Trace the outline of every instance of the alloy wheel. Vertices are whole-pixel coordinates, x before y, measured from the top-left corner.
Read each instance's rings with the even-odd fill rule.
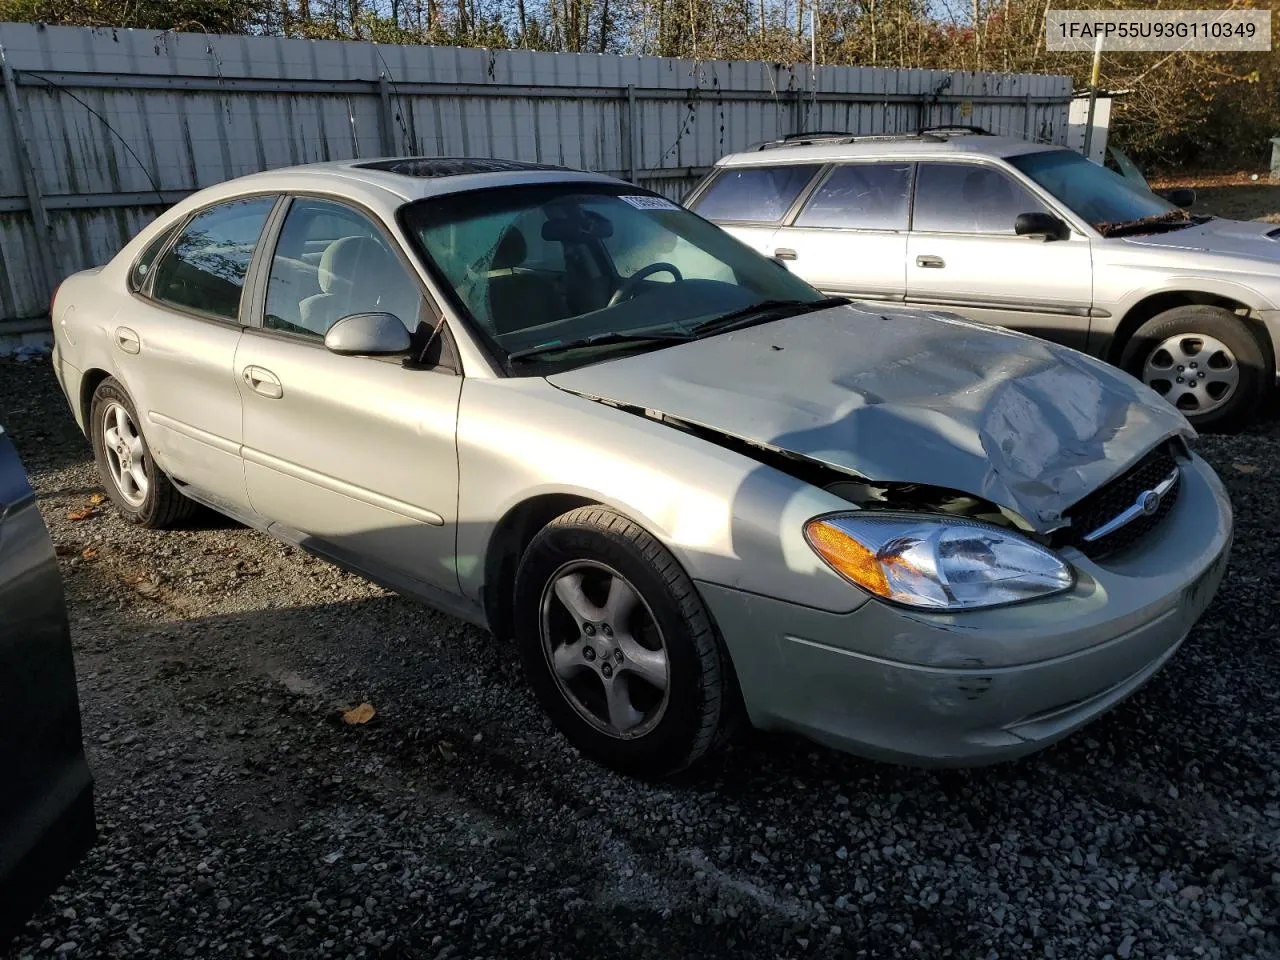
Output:
[[[112,401],[102,407],[103,446],[109,471],[116,488],[125,501],[135,507],[143,505],[150,487],[146,466],[146,456],[141,436],[128,410],[120,402]]]
[[[586,721],[602,732],[620,739],[638,738],[653,729],[662,718],[669,700],[670,668],[663,634],[647,602],[627,579],[606,564],[583,560],[563,565],[549,578],[542,592],[539,623],[543,652],[561,694]]]
[[[1158,344],[1147,357],[1142,370],[1142,381],[1187,415],[1204,415],[1227,404],[1239,385],[1240,369],[1235,355],[1223,342],[1213,337],[1198,333],[1173,335]]]

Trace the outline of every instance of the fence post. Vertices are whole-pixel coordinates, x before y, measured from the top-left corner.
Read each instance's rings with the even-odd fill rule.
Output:
[[[393,128],[393,113],[390,98],[389,85],[387,75],[383,72],[379,74],[377,83],[379,96],[379,126],[380,140],[384,156],[392,156],[398,153]]]
[[[55,242],[31,157],[31,152],[14,72],[5,55],[4,49],[0,45],[0,75],[2,79],[13,131],[13,140],[26,191],[34,229],[40,248],[37,263],[44,282],[46,294],[51,295],[58,278],[57,264],[54,258]]]
[[[639,150],[637,140],[635,85],[628,85],[626,94],[627,102],[627,156],[628,178],[633,184],[636,180]]]

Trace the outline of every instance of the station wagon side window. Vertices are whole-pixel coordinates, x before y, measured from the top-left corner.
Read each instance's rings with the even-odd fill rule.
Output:
[[[156,301],[214,319],[234,322],[238,320],[241,296],[249,266],[261,231],[276,201],[276,197],[253,197],[220,204],[198,214],[190,220],[155,268],[152,296]]]
[[[748,167],[726,167],[696,199],[694,208],[701,217],[718,222],[761,222],[772,223],[780,221],[821,167],[817,164],[781,164],[772,166]]]
[[[920,163],[917,171],[912,226],[913,231],[994,235],[1014,235],[1015,219],[1021,213],[1048,212],[1042,203],[1003,171],[989,165],[954,163]]]
[[[886,163],[853,163],[836,166],[824,182],[816,189],[795,220],[795,226],[896,231],[904,231],[908,228],[911,173],[911,164],[904,162]]]
[[[417,329],[422,302],[421,288],[395,252],[385,233],[367,216],[343,204],[325,199],[300,198],[293,200],[284,221],[272,260],[266,290],[264,327],[320,340],[339,319],[358,313],[379,312],[395,314],[411,333]]]

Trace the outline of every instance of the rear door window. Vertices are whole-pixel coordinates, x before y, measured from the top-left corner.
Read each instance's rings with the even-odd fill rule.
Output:
[[[1045,211],[1043,204],[1005,173],[991,166],[953,163],[921,163],[917,171],[912,229],[918,232],[961,233],[996,235],[1013,235],[1015,220],[1019,214]]]
[[[190,221],[157,265],[151,294],[155,300],[214,319],[234,322],[238,320],[241,295],[254,250],[266,220],[276,201],[276,197],[253,197],[221,204],[201,212]]]
[[[724,222],[763,222],[772,223],[780,221],[820,168],[820,164],[787,164],[765,167],[726,167],[699,197],[694,208],[698,214],[707,219]]]
[[[896,231],[904,231],[908,228],[911,169],[911,163],[858,163],[837,166],[806,203],[795,222],[795,226]]]

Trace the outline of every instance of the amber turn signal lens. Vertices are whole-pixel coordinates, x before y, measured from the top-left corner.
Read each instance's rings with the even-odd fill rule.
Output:
[[[812,520],[805,527],[806,538],[814,550],[837,571],[861,587],[876,595],[888,598],[892,593],[881,564],[874,552],[832,525],[822,520]]]

